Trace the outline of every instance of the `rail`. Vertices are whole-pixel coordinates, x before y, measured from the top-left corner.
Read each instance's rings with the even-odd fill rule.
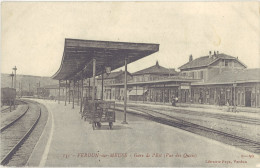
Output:
[[[25,141],[31,133],[36,126],[40,119],[41,115],[41,109],[40,107],[40,111],[38,116],[36,120],[29,130],[26,133],[14,147],[7,153],[1,161],[1,165],[6,165],[15,153]],[[12,124],[13,125],[15,122],[12,123]]]

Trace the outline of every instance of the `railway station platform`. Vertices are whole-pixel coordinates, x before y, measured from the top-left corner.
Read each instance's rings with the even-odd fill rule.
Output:
[[[74,167],[82,166],[87,167],[97,167],[101,166],[106,167],[116,166],[123,167],[143,167],[148,166],[159,167],[166,167],[168,166],[175,167],[260,167],[260,156],[255,154],[202,137],[176,128],[164,125],[131,115],[127,113],[127,120],[128,124],[120,124],[123,120],[123,113],[116,111],[116,122],[114,123],[113,130],[109,130],[106,122],[100,129],[92,130],[91,124],[82,120],[79,113],[79,105],[72,109],[71,103],[64,107],[64,102],[58,103],[54,101],[32,99],[45,105],[49,113],[49,117],[46,126],[27,163],[27,166],[41,166],[54,167],[58,166],[67,167],[73,166]]]

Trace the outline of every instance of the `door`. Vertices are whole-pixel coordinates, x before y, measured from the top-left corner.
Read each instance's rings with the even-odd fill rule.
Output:
[[[247,107],[251,107],[251,91],[246,91],[245,94],[245,106]]]

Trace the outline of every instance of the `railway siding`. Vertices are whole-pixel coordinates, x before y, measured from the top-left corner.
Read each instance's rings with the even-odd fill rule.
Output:
[[[26,163],[42,131],[46,123],[47,118],[44,114],[45,118],[42,119],[43,121],[40,120],[42,116],[41,108],[38,103],[32,102],[27,102],[26,100],[27,104],[26,113],[18,115],[19,120],[15,119],[15,115],[12,116],[12,120],[15,122],[10,122],[13,124],[8,124],[8,127],[7,127],[1,131],[1,146],[2,144],[1,153],[1,164],[9,166],[24,166]],[[38,125],[39,121],[44,124]],[[38,128],[38,130],[34,131],[35,128]],[[26,148],[24,146],[27,144]],[[37,133],[39,134],[37,137]]]
[[[38,123],[31,134],[20,148],[14,155],[12,159],[9,162],[7,166],[25,166],[27,163],[30,157],[31,156],[36,145],[37,144],[40,137],[41,136],[47,122],[48,116],[48,112],[45,106],[42,105],[37,103],[37,106],[40,106],[41,110],[41,117]]]
[[[221,117],[223,118],[217,117],[217,118],[206,116],[208,115],[202,116],[204,115],[197,115],[195,114],[191,115],[192,112],[183,114],[179,112],[177,114],[177,112],[173,110],[172,111],[166,110],[168,111],[154,109],[154,111],[163,113],[171,116],[176,117],[189,122],[203,126],[209,128],[235,135],[241,137],[253,140],[254,141],[260,142],[260,126],[258,125],[253,125],[250,121],[250,124],[242,123],[241,124],[240,118],[238,121],[234,120],[228,120],[227,118]]]
[[[25,112],[25,111],[28,107],[28,105],[24,104],[20,104],[22,105],[18,105],[16,109],[10,112],[8,109],[8,111],[3,113],[1,111],[1,120],[0,118],[1,124],[1,128],[9,123]]]
[[[176,113],[176,111],[172,110],[159,109],[151,107],[145,106],[136,106],[132,105],[128,107],[128,111],[136,113],[147,116],[151,116],[151,119],[161,123],[168,123],[178,128],[182,129],[204,136],[226,143],[233,145],[241,146],[239,142],[231,142],[230,138],[221,137],[214,137],[220,132],[212,133],[205,131],[199,131],[192,128],[192,127],[196,128],[196,127],[200,126],[218,131],[232,135],[242,138],[248,139],[256,142],[260,142],[259,125],[256,125],[241,123],[235,121],[222,120],[218,118],[215,118],[207,116],[196,116],[196,114],[184,113],[185,114],[180,113]],[[260,152],[260,149],[255,150],[253,146],[249,151]],[[118,106],[121,111],[123,109]],[[247,147],[240,147],[244,149]],[[188,126],[190,128],[184,128]],[[260,148],[259,146],[256,148]],[[184,122],[184,124],[181,123]]]

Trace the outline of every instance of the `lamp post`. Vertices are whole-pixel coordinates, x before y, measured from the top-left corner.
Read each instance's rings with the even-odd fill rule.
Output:
[[[125,74],[124,89],[124,119],[122,123],[123,124],[128,124],[126,120],[126,113],[127,99],[127,64],[128,60],[126,56],[125,59]]]

